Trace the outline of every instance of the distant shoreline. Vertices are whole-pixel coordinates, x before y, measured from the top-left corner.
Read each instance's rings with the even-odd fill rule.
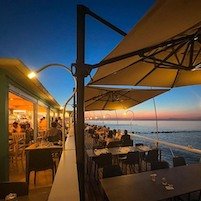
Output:
[[[158,121],[201,121],[201,119],[158,119]],[[91,120],[85,120],[88,121],[118,121],[116,120],[121,121],[130,121],[132,120],[130,119],[93,119]],[[132,121],[156,121],[156,119],[133,119]]]

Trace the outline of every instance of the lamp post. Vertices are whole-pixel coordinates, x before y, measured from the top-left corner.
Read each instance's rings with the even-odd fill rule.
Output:
[[[111,120],[111,115],[107,113],[105,116],[106,119],[107,117],[108,116],[109,116],[109,120]]]
[[[111,115],[107,113],[105,116],[106,118],[108,115],[111,120]]]
[[[62,137],[63,151],[65,148],[65,116],[66,108],[71,99],[73,98],[76,92],[77,87],[77,83],[76,79],[72,74],[72,73],[71,69],[63,64],[53,63],[54,64],[49,64],[44,66],[39,69],[28,74],[28,77],[31,79],[35,77],[36,77],[37,74],[46,69],[50,67],[57,66],[61,67],[67,70],[68,74],[69,72],[71,76],[72,75],[74,82],[75,87],[74,88],[72,95],[68,98],[63,108],[63,114],[62,131]]]
[[[100,112],[102,120],[102,123],[104,127],[104,116],[101,110]]]
[[[132,132],[132,123],[134,119],[134,112],[132,110],[128,110],[124,113],[126,116],[128,112],[131,112],[132,114],[131,123],[130,121],[131,130]]]
[[[117,111],[115,110],[116,119],[117,123],[117,126],[119,124],[118,120]]]

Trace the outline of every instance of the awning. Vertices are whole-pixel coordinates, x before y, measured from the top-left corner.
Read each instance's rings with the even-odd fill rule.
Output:
[[[201,68],[201,16],[200,12],[201,4],[201,0],[195,0],[191,1],[187,0],[159,0],[143,19],[137,24],[111,53],[102,61],[95,66],[100,66],[93,78],[90,84],[101,85],[127,85],[142,86],[165,87],[174,87],[190,85],[201,84],[201,71],[197,69]]]
[[[97,110],[110,110],[127,109],[131,107],[141,103],[156,96],[165,92],[169,90],[163,89],[133,89],[128,89],[97,87],[92,87],[86,86],[85,89],[85,109],[86,111]]]
[[[0,58],[0,70],[6,74],[10,81],[12,83],[17,86],[21,89],[26,90],[26,91],[29,95],[31,92],[32,96],[33,96],[38,98],[43,101],[47,104],[54,108],[59,109],[60,107],[59,103],[57,102],[47,90],[41,83],[38,79],[36,79],[30,80],[27,75],[29,74],[31,70],[21,61],[19,59],[9,58]]]

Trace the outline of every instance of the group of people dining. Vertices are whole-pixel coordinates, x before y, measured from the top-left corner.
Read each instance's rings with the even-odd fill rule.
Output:
[[[14,121],[9,129],[9,150],[12,152],[18,152],[20,148],[21,149],[24,149],[33,143],[34,143],[34,130],[29,122],[18,123],[17,121]],[[55,120],[51,122],[51,127],[48,129],[46,129],[41,137],[39,133],[36,139],[38,138],[52,142],[57,142],[61,140],[62,140],[62,132],[61,130],[62,126],[58,120],[57,117]],[[41,121],[44,121],[44,117],[43,120]]]
[[[12,140],[13,136],[13,135],[22,134],[23,134],[25,139],[25,143],[27,146],[33,142],[34,138],[34,130],[29,122],[19,123],[16,121],[14,121],[11,128],[9,130],[9,139]],[[62,126],[58,119],[56,118],[55,120],[51,122],[51,125],[49,129],[44,129],[42,138],[49,141],[53,142],[54,141],[58,141],[62,139],[62,132],[61,130]],[[44,118],[41,120],[44,121]]]
[[[122,146],[123,145],[129,144],[132,141],[129,134],[127,130],[124,130],[124,133],[121,133],[121,130],[112,129],[114,130],[112,130],[108,127],[104,126],[90,125],[86,124],[85,129],[91,136],[94,140],[95,143],[98,144],[104,143],[107,147],[110,143],[117,141],[115,142],[121,142]]]

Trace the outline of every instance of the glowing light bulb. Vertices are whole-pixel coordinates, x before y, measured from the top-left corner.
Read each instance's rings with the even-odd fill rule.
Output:
[[[34,72],[32,72],[28,74],[29,79],[31,79],[35,77],[36,77],[37,74]]]

